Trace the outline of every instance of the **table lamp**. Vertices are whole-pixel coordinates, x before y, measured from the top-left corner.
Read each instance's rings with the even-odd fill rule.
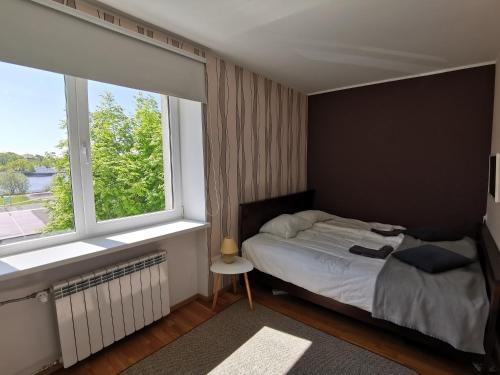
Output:
[[[222,260],[226,263],[233,263],[235,260],[235,256],[238,252],[238,248],[236,242],[230,237],[225,237],[223,240],[221,247]]]

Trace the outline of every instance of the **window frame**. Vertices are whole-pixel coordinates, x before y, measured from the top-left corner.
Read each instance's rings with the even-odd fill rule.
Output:
[[[74,230],[70,232],[50,235],[0,245],[0,257],[62,244],[108,234],[116,233],[169,222],[183,218],[181,162],[178,99],[173,97],[161,94],[161,102],[163,133],[162,133],[166,202],[166,207],[164,211],[148,213],[98,222],[95,213],[90,135],[88,96],[88,80],[68,75],[60,74],[64,77],[66,100],[67,130],[73,203]],[[164,108],[164,104],[168,104],[168,108]]]

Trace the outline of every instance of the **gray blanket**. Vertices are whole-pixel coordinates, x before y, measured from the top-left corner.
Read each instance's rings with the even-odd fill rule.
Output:
[[[390,321],[401,326],[411,328],[451,344],[455,348],[463,351],[484,354],[483,339],[488,315],[489,304],[485,284],[479,261],[465,267],[437,274],[428,274],[398,260],[390,255],[379,274],[376,282],[372,313],[373,317]],[[460,241],[446,242],[433,242],[433,244],[472,258],[477,256],[475,242],[467,237]],[[427,243],[405,235],[403,243],[398,247],[397,251]]]

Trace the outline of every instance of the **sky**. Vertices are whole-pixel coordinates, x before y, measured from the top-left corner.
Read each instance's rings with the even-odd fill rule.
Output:
[[[65,119],[65,111],[66,103],[64,81],[63,75],[21,66],[0,62],[0,152],[14,152],[20,154],[43,154],[47,152],[57,152],[56,144],[61,140],[68,137],[66,131],[59,128],[61,121]],[[89,111],[93,111],[99,103],[101,95],[106,91],[111,91],[117,101],[124,109],[127,114],[133,113],[133,97],[141,91],[98,82],[88,81]],[[153,94],[159,102],[159,94]]]

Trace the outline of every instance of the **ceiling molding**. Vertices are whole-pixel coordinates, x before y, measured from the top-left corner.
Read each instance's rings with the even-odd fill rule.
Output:
[[[397,81],[416,78],[445,73],[460,70],[478,67],[497,64],[495,60],[489,61],[461,66],[438,70],[422,73],[404,76],[383,80],[375,81],[342,87],[338,88],[323,90],[316,92],[311,93],[306,95],[309,96],[318,95],[326,93],[344,90],[379,84]]]

